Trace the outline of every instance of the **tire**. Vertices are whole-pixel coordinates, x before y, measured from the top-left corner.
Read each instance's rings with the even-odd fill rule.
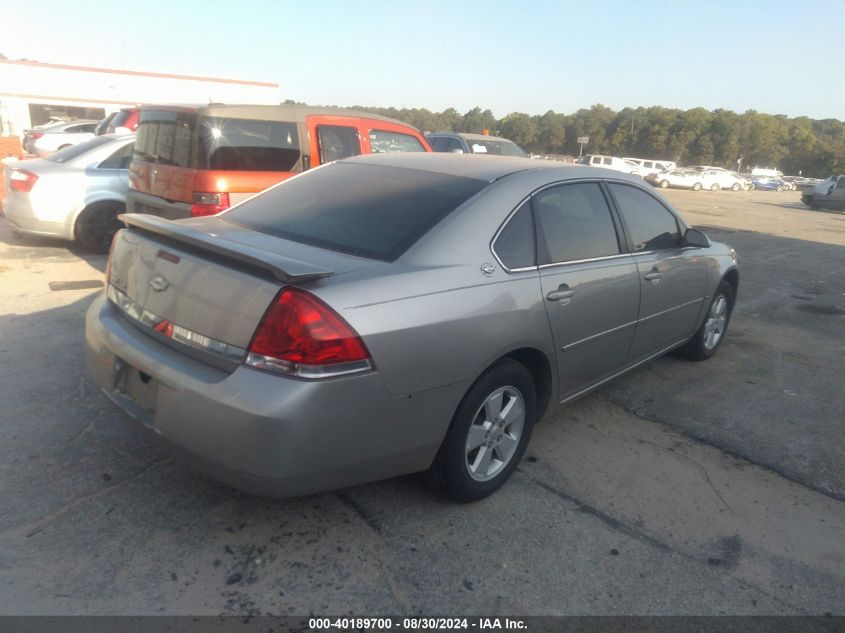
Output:
[[[428,472],[429,483],[438,491],[458,501],[469,502],[484,498],[496,491],[505,483],[519,463],[529,440],[536,416],[536,387],[531,375],[524,365],[510,358],[504,358],[493,365],[480,376],[465,395],[455,414],[437,455]],[[512,418],[499,418],[498,413],[512,410]],[[517,414],[520,402],[524,409],[521,417]]]
[[[756,187],[753,183],[749,185],[748,186],[747,190],[750,191],[752,191],[756,189]]]
[[[720,186],[718,183],[715,183],[710,187],[710,191],[715,192],[719,191],[721,187]]]
[[[117,219],[117,215],[124,212],[125,205],[118,202],[105,202],[103,203],[96,203],[84,209],[77,219],[74,233],[75,239],[84,250],[99,253],[107,253],[111,242],[116,231],[121,228],[121,224]]]
[[[722,280],[716,291],[700,328],[695,334],[679,351],[686,358],[696,361],[703,361],[713,356],[718,349],[725,337],[734,305],[735,297],[733,286],[727,280]],[[723,299],[724,303],[719,302]]]
[[[660,188],[668,188],[670,183],[668,182],[670,181],[663,179],[665,180],[661,180],[659,184]]]
[[[783,187],[779,185],[778,185],[776,189],[777,192],[781,192],[783,191]]]
[[[742,188],[740,184],[739,183],[735,183],[731,186],[731,190],[735,192],[737,192],[741,190]]]
[[[818,206],[815,202],[813,196],[806,196],[802,197],[802,202],[810,208],[812,209],[816,209],[819,207]]]
[[[702,188],[702,184],[698,182],[697,182],[693,185],[692,190],[695,191],[700,191]]]

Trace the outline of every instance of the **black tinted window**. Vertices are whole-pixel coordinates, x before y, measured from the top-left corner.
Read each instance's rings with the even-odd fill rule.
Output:
[[[159,164],[193,168],[192,158],[194,143],[194,133],[196,118],[193,114],[168,111],[142,111],[137,132],[134,157],[140,160]]]
[[[534,203],[538,221],[538,233],[543,239],[546,249],[547,263],[553,263],[615,255],[620,252],[616,234],[609,208],[598,184],[594,183],[578,183],[548,189],[535,196]]]
[[[100,163],[97,167],[104,169],[128,169],[130,163],[133,155],[134,148],[132,143],[128,143],[114,152],[107,158]]]
[[[432,148],[436,152],[447,152],[449,147],[449,137],[437,137],[435,138],[427,138]]]
[[[200,122],[199,135],[199,146],[203,157],[200,162],[200,168],[220,170],[251,171],[292,171],[298,164],[300,153],[297,127],[295,123],[287,122],[227,118],[201,118]]]
[[[345,126],[321,125],[317,127],[318,141],[320,153],[320,162],[323,164],[344,158],[361,154],[360,145],[357,128]]]
[[[526,202],[510,219],[497,238],[493,247],[502,264],[511,270],[519,268],[535,266],[535,246],[533,224],[530,207],[530,203]]]
[[[388,261],[394,260],[443,218],[489,183],[478,180],[410,169],[339,163],[300,175],[246,201],[220,216],[224,220],[262,232],[303,243],[360,256]]]
[[[615,184],[609,185],[634,247],[634,251],[648,251],[669,249],[681,246],[681,235],[675,216],[653,197],[649,194],[635,187]]]

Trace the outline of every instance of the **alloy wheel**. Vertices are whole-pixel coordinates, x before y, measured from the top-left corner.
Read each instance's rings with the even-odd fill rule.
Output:
[[[707,318],[705,322],[703,344],[707,351],[714,349],[720,340],[726,328],[727,320],[728,302],[724,295],[719,294],[711,305]]]
[[[468,473],[475,481],[488,481],[496,477],[509,463],[519,447],[525,424],[525,402],[519,390],[512,386],[506,386],[497,389],[488,396],[479,408],[470,425],[466,440],[465,463]]]

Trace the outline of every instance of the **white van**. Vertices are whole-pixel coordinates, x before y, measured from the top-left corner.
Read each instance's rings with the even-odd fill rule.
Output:
[[[629,161],[638,164],[644,177],[655,173],[659,173],[672,170],[677,168],[675,161],[646,159],[627,157],[623,157],[623,160]]]

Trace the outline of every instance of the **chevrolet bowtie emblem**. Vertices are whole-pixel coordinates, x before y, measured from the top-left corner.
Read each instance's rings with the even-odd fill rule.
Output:
[[[165,290],[169,287],[169,283],[166,279],[161,276],[155,276],[149,283],[153,290],[157,292],[161,292]]]

